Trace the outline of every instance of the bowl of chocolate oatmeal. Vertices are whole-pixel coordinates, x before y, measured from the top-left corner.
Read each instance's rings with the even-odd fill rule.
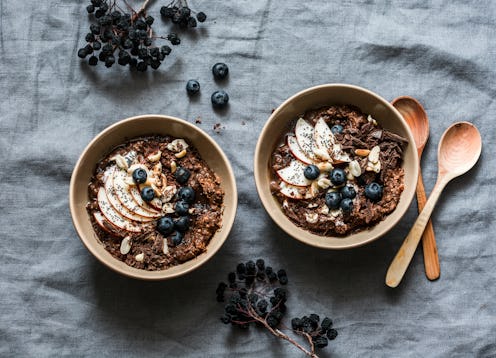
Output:
[[[70,189],[70,210],[75,228],[84,245],[101,262],[113,270],[130,277],[148,280],[162,280],[186,274],[203,264],[218,251],[226,239],[233,224],[237,205],[237,194],[235,180],[229,161],[221,149],[210,136],[192,124],[177,118],[159,115],[144,115],[126,119],[112,125],[96,136],[84,150],[76,165],[71,178]]]
[[[373,241],[386,233],[395,226],[407,210],[414,196],[418,174],[418,157],[411,131],[399,112],[387,101],[371,91],[357,86],[342,84],[329,84],[309,88],[289,98],[274,111],[263,128],[256,147],[254,163],[254,172],[257,189],[264,207],[275,222],[289,235],[309,245],[330,249],[344,249],[360,246]]]

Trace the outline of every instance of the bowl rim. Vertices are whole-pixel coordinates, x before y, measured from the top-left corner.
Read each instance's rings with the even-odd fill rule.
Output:
[[[262,140],[275,117],[288,105],[297,98],[308,93],[329,88],[345,88],[363,92],[379,101],[391,110],[402,123],[406,130],[409,144],[413,143],[414,147],[412,151],[414,157],[413,174],[415,180],[418,180],[419,168],[419,162],[418,155],[413,136],[407,123],[398,110],[385,99],[372,91],[357,85],[342,83],[328,83],[314,86],[304,89],[291,96],[281,103],[269,117],[263,127],[259,135],[255,149],[254,162],[254,173],[256,188],[260,199],[266,211],[274,222],[287,234],[293,238],[307,245],[323,249],[334,250],[345,250],[363,246],[372,242],[383,236],[399,223],[404,216],[410,206],[416,191],[412,190],[404,199],[409,203],[405,207],[404,212],[399,215],[385,227],[380,231],[366,239],[355,243],[351,243],[337,246],[326,244],[321,244],[316,240],[314,241],[298,235],[295,229],[304,230],[309,237],[323,237],[299,227],[295,224],[285,215],[279,219],[273,212],[274,207],[272,197],[265,196],[262,189],[263,183],[263,179],[261,173],[258,169],[258,164],[260,161]],[[344,239],[365,231],[363,231],[343,237],[338,239]]]
[[[148,281],[157,281],[166,280],[182,276],[196,269],[210,260],[223,245],[227,239],[234,223],[236,215],[238,200],[237,186],[235,176],[230,161],[222,149],[208,133],[187,121],[177,117],[159,114],[143,114],[122,119],[110,125],[101,131],[88,143],[79,156],[72,172],[69,188],[69,206],[72,223],[79,238],[88,251],[99,261],[113,271],[127,277]],[[222,232],[220,245],[215,249],[210,249],[188,261],[194,260],[200,257],[200,259],[187,269],[173,274],[167,274],[168,269],[156,271],[150,271],[139,269],[126,265],[125,269],[118,266],[119,261],[111,255],[109,260],[103,257],[89,244],[89,240],[94,240],[95,238],[88,238],[83,234],[81,222],[76,219],[76,178],[79,174],[82,168],[81,164],[89,151],[100,139],[116,128],[135,121],[145,120],[148,119],[160,119],[177,123],[186,127],[190,130],[198,133],[212,145],[220,154],[219,160],[225,164],[228,173],[227,180],[231,182],[232,188],[232,207],[233,213],[228,216],[228,221],[224,221],[225,217],[224,212],[222,215],[222,227],[226,230]]]

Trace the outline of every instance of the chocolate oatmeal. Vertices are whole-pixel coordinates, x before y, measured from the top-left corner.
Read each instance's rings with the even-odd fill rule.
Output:
[[[224,193],[220,185],[220,179],[207,165],[202,159],[200,153],[183,139],[166,136],[151,136],[134,139],[117,148],[99,162],[89,185],[89,201],[87,208],[95,231],[102,245],[116,258],[135,268],[152,271],[165,269],[180,264],[197,256],[206,251],[209,242],[221,225]]]
[[[358,108],[346,105],[335,105],[308,111],[296,121],[290,132],[286,133],[279,146],[274,150],[272,163],[273,177],[271,184],[272,193],[280,203],[285,214],[297,225],[313,233],[325,236],[343,236],[370,228],[382,220],[396,208],[404,187],[404,171],[402,167],[402,155],[407,143],[406,139],[382,128],[374,118],[361,112]]]

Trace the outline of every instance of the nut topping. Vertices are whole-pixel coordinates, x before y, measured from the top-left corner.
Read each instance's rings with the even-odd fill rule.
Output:
[[[131,245],[130,236],[126,236],[126,237],[122,239],[120,247],[120,252],[123,256],[124,255],[128,254],[131,248]]]

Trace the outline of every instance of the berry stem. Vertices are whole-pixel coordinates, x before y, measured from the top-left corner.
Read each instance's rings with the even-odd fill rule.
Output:
[[[306,333],[304,333],[309,341],[311,345],[311,351],[308,350],[296,341],[289,336],[278,329],[271,328],[265,319],[260,318],[249,302],[248,306],[248,310],[249,316],[259,322],[275,336],[285,340],[289,342],[295,346],[308,356],[312,358],[319,358],[314,351],[314,346],[312,342],[311,337]]]
[[[151,0],[145,0],[141,7],[140,8],[137,13],[139,14],[143,12],[144,12],[150,1]]]

